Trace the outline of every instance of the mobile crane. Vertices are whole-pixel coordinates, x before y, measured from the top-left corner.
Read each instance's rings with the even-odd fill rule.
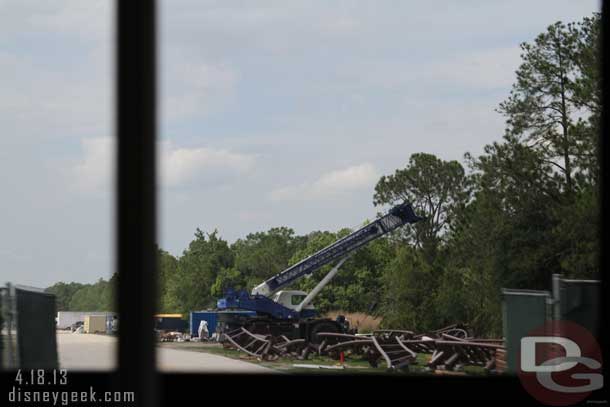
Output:
[[[345,332],[344,324],[327,318],[319,318],[312,302],[315,297],[334,277],[343,263],[360,247],[406,224],[417,222],[424,219],[415,214],[409,202],[392,207],[387,214],[364,226],[275,275],[253,288],[251,294],[244,290],[236,291],[230,288],[225,292],[225,296],[217,301],[217,309],[222,310],[243,310],[254,311],[257,315],[247,315],[222,312],[218,314],[218,330],[221,334],[237,328],[243,327],[254,333],[261,334],[284,335],[290,339],[303,338],[312,343],[317,343],[316,334],[322,332]],[[327,264],[337,260],[336,264],[309,294],[296,290],[282,290]]]

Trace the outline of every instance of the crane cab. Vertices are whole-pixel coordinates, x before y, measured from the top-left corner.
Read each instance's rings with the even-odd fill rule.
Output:
[[[273,301],[289,309],[296,310],[299,305],[304,300],[308,293],[298,290],[281,290],[274,294],[272,298]],[[311,303],[306,306],[302,309],[309,310],[315,310],[315,307]]]

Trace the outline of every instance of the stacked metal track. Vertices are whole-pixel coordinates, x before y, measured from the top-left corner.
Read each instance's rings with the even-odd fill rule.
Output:
[[[435,340],[430,338],[425,339],[420,339],[402,340],[401,343],[406,346],[410,349],[417,353],[432,354],[435,349]]]
[[[426,337],[431,338],[441,338],[445,334],[451,335],[456,338],[464,339],[469,337],[468,327],[463,324],[453,324],[434,331],[429,332],[420,334],[414,336],[414,339],[421,339]]]
[[[476,339],[472,338],[464,339],[445,333],[441,334],[442,339],[435,341],[435,350],[427,366],[433,368],[441,367],[445,370],[451,370],[464,365],[479,366],[483,367],[488,371],[495,368],[497,350],[504,350],[503,340],[499,339]]]
[[[265,336],[254,334],[242,327],[238,329],[225,334],[225,339],[234,347],[240,351],[257,358],[264,360],[276,360],[283,353],[281,349],[275,345],[278,339],[270,336]],[[287,342],[282,339],[282,343]]]
[[[384,340],[388,340],[395,337],[398,337],[402,339],[410,339],[414,337],[414,332],[406,330],[398,330],[382,329],[373,331],[373,336],[380,338]]]
[[[306,343],[304,339],[295,339],[291,340],[283,335],[277,337],[270,335],[261,335],[253,333],[242,327],[225,334],[224,335],[224,344],[247,354],[261,360],[275,360],[281,357],[294,357],[300,359],[306,359],[308,354],[313,350],[317,350],[313,345]]]
[[[405,345],[398,336],[390,336],[385,338],[372,336],[372,342],[380,356],[385,361],[387,369],[406,369],[416,358],[417,354]],[[373,367],[377,367],[378,361],[372,358],[368,361]]]
[[[452,370],[460,366],[468,365],[484,367],[488,371],[495,367],[495,357],[497,349],[504,347],[493,343],[484,343],[467,341],[435,340],[436,349],[428,363],[428,367],[433,368],[437,368],[442,366],[443,370]]]
[[[367,354],[373,345],[373,343],[370,337],[366,337],[347,334],[335,333],[319,333],[317,336],[323,339],[318,349],[318,354],[324,354],[334,359],[339,359],[341,351],[349,356],[356,355],[362,355]]]
[[[368,361],[373,368],[383,364],[390,370],[407,370],[409,365],[417,363],[417,354],[430,354],[430,359],[426,364],[429,369],[454,370],[466,365],[481,366],[489,371],[495,368],[495,356],[504,349],[502,339],[475,339],[469,336],[468,332],[464,327],[450,326],[425,334],[415,335],[412,331],[402,330],[378,330],[369,335],[355,335],[336,333],[317,333],[318,337],[323,339],[320,344],[307,343],[304,339],[290,339],[284,336],[275,337],[255,334],[242,327],[225,335],[226,344],[261,360],[275,360],[280,357],[291,357],[299,359],[307,359],[310,354],[324,355],[336,360],[342,357],[359,357]]]

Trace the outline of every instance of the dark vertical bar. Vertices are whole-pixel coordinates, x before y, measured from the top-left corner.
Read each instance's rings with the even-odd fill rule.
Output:
[[[609,195],[608,175],[609,167],[609,148],[608,137],[610,133],[610,80],[609,76],[610,66],[610,0],[603,0],[602,4],[601,29],[601,48],[599,54],[601,58],[601,70],[602,110],[600,124],[599,146],[600,162],[601,166],[600,171],[600,186],[601,208],[599,229],[600,247],[600,272],[602,283],[602,294],[600,310],[601,314],[599,334],[604,361],[603,365],[606,381],[610,376],[610,356],[608,350],[610,346],[608,327],[610,323],[608,301],[607,297],[610,293],[610,286],[608,272],[609,266],[608,262],[609,258],[608,251],[603,248],[608,246],[608,228],[603,226],[609,221],[608,211]]]
[[[135,391],[136,405],[153,406],[157,404],[156,367],[153,328],[153,314],[155,309],[156,267],[155,245],[156,239],[155,166],[156,110],[156,5],[154,0],[120,0],[115,3],[117,11],[117,97],[118,167],[117,181],[118,189],[118,244],[117,253],[119,280],[118,292],[119,328],[119,380],[123,391]]]

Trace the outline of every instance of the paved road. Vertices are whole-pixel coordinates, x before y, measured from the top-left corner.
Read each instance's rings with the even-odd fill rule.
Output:
[[[103,335],[83,334],[75,334],[58,331],[57,338],[60,367],[70,370],[110,370],[116,368],[116,362],[115,358],[117,341],[115,337]],[[161,371],[170,372],[230,373],[273,373],[273,370],[254,364],[225,357],[206,353],[187,351],[165,348],[158,348],[157,354],[158,362]]]

